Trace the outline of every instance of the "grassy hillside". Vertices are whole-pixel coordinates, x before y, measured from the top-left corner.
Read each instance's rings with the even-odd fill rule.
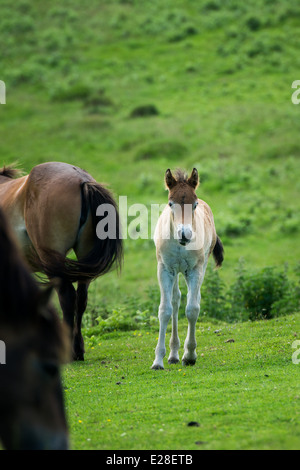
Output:
[[[244,4],[237,0],[171,0],[144,2],[132,0],[91,1],[85,4],[76,0],[63,2],[49,1],[35,3],[25,0],[11,2],[1,0],[0,41],[3,46],[0,61],[0,78],[6,82],[7,104],[0,107],[0,162],[7,164],[16,161],[27,172],[36,164],[51,160],[64,161],[83,167],[98,180],[109,183],[116,196],[128,195],[128,203],[152,204],[167,201],[162,178],[167,167],[198,168],[201,180],[198,195],[210,204],[214,213],[217,229],[224,243],[226,258],[221,276],[226,283],[232,281],[238,260],[243,257],[249,270],[270,265],[282,265],[287,261],[291,269],[300,257],[299,249],[299,119],[300,107],[291,103],[291,83],[299,77],[299,4],[296,0],[282,1],[253,0]],[[125,263],[122,277],[111,274],[96,282],[91,292],[95,303],[110,303],[111,298],[121,303],[126,295],[145,295],[147,288],[156,284],[156,268],[155,251],[151,240],[126,240]],[[149,106],[147,116],[139,114],[139,107]]]
[[[299,365],[292,362],[293,344],[299,332],[299,285],[288,285],[287,277],[293,280],[299,270],[300,251],[299,236],[300,105],[291,104],[292,82],[300,79],[300,5],[298,0],[200,0],[92,0],[85,2],[77,0],[33,2],[29,0],[0,0],[0,79],[6,83],[6,105],[0,105],[0,166],[17,162],[26,173],[36,164],[48,161],[62,161],[83,167],[99,181],[108,183],[116,197],[128,196],[128,206],[135,203],[152,204],[168,201],[163,181],[166,168],[198,169],[202,181],[197,194],[212,207],[217,229],[225,248],[225,262],[217,278],[209,269],[203,290],[202,317],[197,325],[198,361],[195,367],[168,366],[161,373],[151,370],[158,329],[157,311],[158,297],[155,251],[152,240],[125,240],[125,258],[122,276],[113,272],[92,283],[85,320],[86,361],[66,366],[63,376],[72,447],[78,449],[299,449]],[[277,309],[291,314],[266,321],[226,323],[242,306],[241,289],[244,284],[244,301],[271,296]],[[183,302],[180,318],[180,335],[182,344],[187,325],[183,318],[185,294],[182,280]],[[261,277],[245,275],[263,269]],[[219,319],[207,318],[206,311]],[[194,421],[200,426],[187,426]]]

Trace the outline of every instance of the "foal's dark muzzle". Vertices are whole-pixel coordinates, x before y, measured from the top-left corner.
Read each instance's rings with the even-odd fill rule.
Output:
[[[187,226],[180,224],[178,227],[177,232],[179,243],[183,246],[184,246],[189,243],[190,243],[193,234],[192,231],[191,227],[189,225]]]

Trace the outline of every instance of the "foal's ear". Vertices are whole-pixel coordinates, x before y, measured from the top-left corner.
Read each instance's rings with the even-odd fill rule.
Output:
[[[167,169],[166,173],[165,174],[165,182],[166,186],[168,189],[172,189],[176,184],[177,183],[173,175],[172,174],[170,169]]]
[[[187,183],[195,189],[198,187],[199,183],[199,177],[198,172],[196,168],[193,168],[192,172],[190,176],[187,181],[189,182]]]

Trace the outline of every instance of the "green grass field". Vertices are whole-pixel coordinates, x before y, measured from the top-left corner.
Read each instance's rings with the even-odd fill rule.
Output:
[[[298,449],[300,440],[299,409],[300,392],[299,385],[299,364],[293,364],[292,356],[296,351],[292,346],[299,332],[300,318],[299,314],[272,320],[230,325],[220,322],[200,321],[197,329],[198,359],[194,367],[171,366],[166,362],[164,371],[155,371],[151,369],[157,337],[153,329],[100,335],[96,329],[88,331],[86,362],[68,365],[64,372],[64,383],[67,413],[71,429],[71,443],[74,449],[137,450],[250,449]],[[187,325],[183,319],[180,323],[180,339],[183,344]],[[193,421],[199,426],[188,426]],[[235,342],[225,342],[230,339]]]
[[[116,197],[128,196],[128,205],[139,203],[149,206],[168,201],[163,181],[166,168],[198,169],[201,183],[197,194],[212,207],[217,230],[225,247],[225,261],[219,276],[227,287],[234,282],[239,259],[244,259],[247,272],[273,266],[286,269],[292,280],[300,255],[299,177],[300,163],[299,122],[300,106],[292,103],[292,82],[300,78],[300,6],[298,0],[252,0],[244,4],[237,0],[169,0],[145,2],[134,0],[92,0],[85,5],[78,0],[34,2],[1,0],[0,39],[2,46],[0,77],[6,84],[6,105],[0,105],[0,166],[17,162],[26,173],[36,164],[48,161],[62,161],[83,167],[100,182],[107,182]],[[158,293],[155,251],[152,240],[130,240],[125,240],[124,267],[120,276],[113,272],[94,282],[90,289],[89,305],[84,320],[87,351],[85,364],[69,364],[64,373],[72,442],[75,448],[135,449],[150,448],[299,448],[299,428],[297,417],[299,390],[299,367],[291,362],[293,334],[299,334],[299,313],[269,321],[223,324],[205,323],[216,320],[201,316],[199,324],[199,362],[194,368],[173,367],[159,374],[150,370],[157,331],[157,320],[127,331],[103,332],[96,319],[117,316],[113,311],[139,314],[143,322],[152,301],[156,308]],[[225,332],[235,337],[235,343],[224,344]],[[188,421],[199,421],[200,427],[187,427]],[[223,332],[220,338],[213,333],[214,328]],[[186,330],[182,319],[181,334]]]

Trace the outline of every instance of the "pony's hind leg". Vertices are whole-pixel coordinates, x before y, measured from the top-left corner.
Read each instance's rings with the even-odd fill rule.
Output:
[[[179,354],[180,342],[178,334],[178,312],[180,304],[181,294],[178,284],[178,279],[174,283],[173,292],[172,305],[173,309],[172,318],[172,332],[169,345],[170,347],[170,354],[168,360],[168,364],[175,364],[179,362]]]
[[[84,360],[84,342],[83,337],[81,332],[82,318],[87,306],[88,292],[89,282],[80,282],[79,280],[76,295],[77,296],[76,301],[77,302],[76,315],[74,329],[74,342],[73,346],[74,352],[74,357],[78,360]]]
[[[59,285],[56,288],[58,295],[63,314],[63,318],[65,322],[69,328],[71,337],[73,341],[74,322],[76,307],[76,292],[71,282],[67,281],[61,281]],[[73,344],[73,355],[74,359],[77,359],[74,349],[74,342]]]

